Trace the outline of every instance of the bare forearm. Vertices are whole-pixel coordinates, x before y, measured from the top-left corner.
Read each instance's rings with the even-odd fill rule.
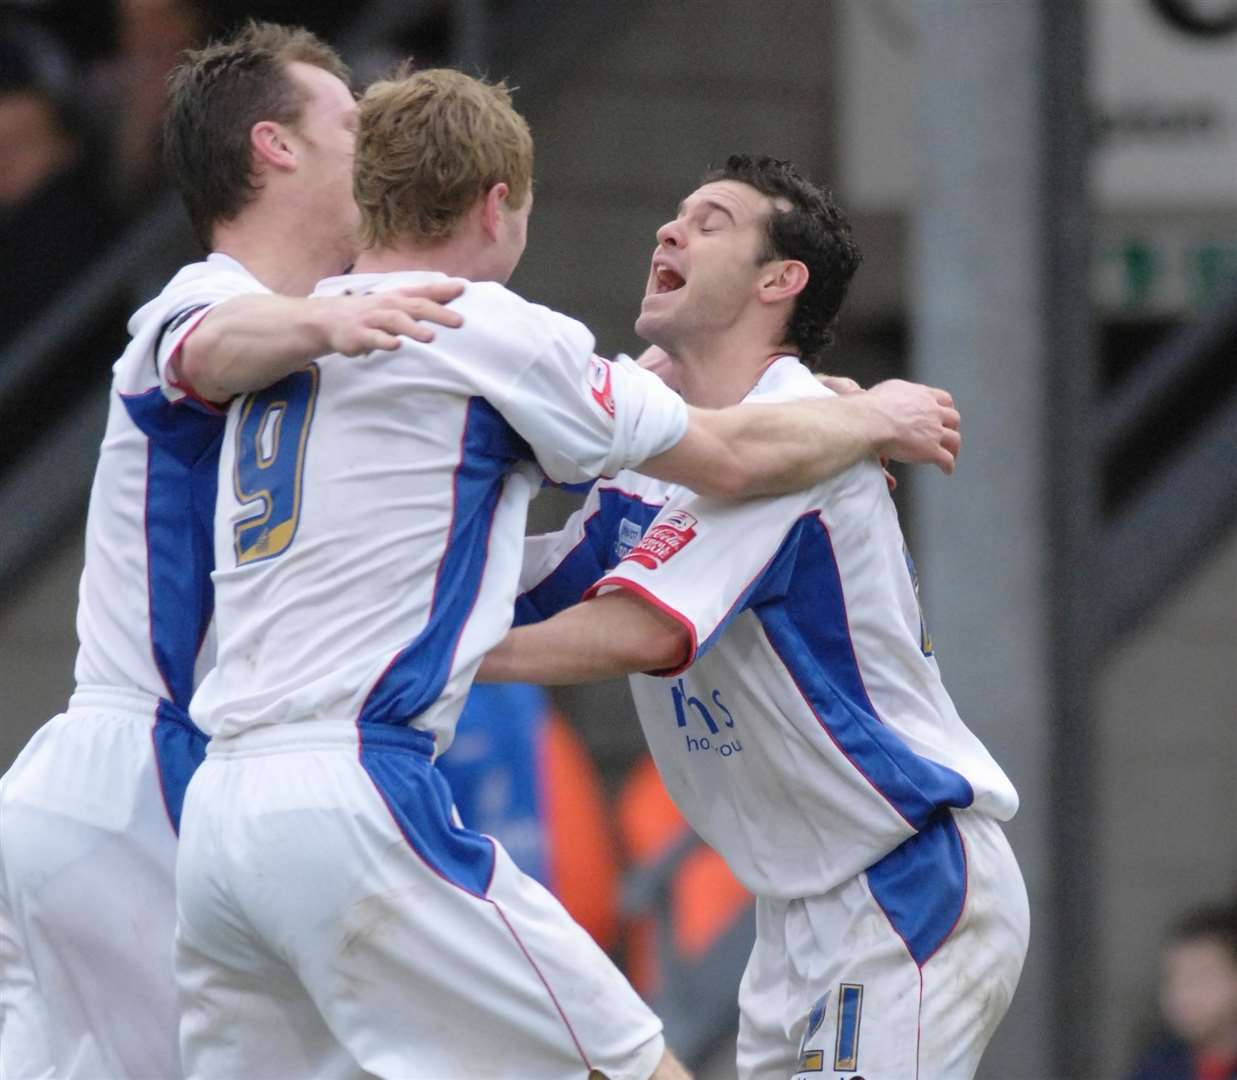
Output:
[[[644,463],[639,469],[662,480],[683,484],[700,493],[726,498],[778,494],[803,488],[835,475],[875,452],[884,434],[878,413],[859,400],[837,398],[804,403],[745,406],[716,411],[692,409],[688,433],[675,448]]]
[[[513,629],[484,659],[477,675],[478,682],[529,682],[544,685],[569,685],[602,680],[632,673],[676,667],[684,660],[691,645],[687,632],[678,623],[646,603],[624,593],[616,592],[579,604],[539,624]]]
[[[639,668],[627,665],[609,643],[588,632],[590,628],[584,619],[576,629],[585,631],[583,635],[553,625],[556,619],[545,623],[513,629],[501,643],[485,657],[478,672],[477,682],[524,682],[542,685],[572,685],[616,677]]]
[[[404,336],[422,342],[433,341],[436,332],[427,323],[445,327],[462,326],[461,314],[443,306],[460,295],[466,284],[459,280],[446,279],[372,294],[295,298],[268,295],[237,297],[210,310],[183,342],[176,374],[200,397],[219,402],[235,395],[265,388],[315,359],[334,352],[353,357],[376,350],[395,350]]]
[[[728,410],[715,418],[724,425],[719,436],[727,447],[726,468],[730,475],[734,495],[744,497],[781,494],[806,488],[843,472],[861,460],[874,455],[889,433],[879,412],[860,397],[771,406],[752,406]]]
[[[211,310],[183,342],[178,367],[179,375],[200,397],[221,402],[235,395],[265,388],[330,350],[330,339],[320,302],[311,299],[264,296],[236,297]]]
[[[838,397],[773,405],[744,405],[716,411],[692,409],[687,434],[670,450],[641,464],[639,471],[716,497],[735,498],[780,494],[809,487],[843,471],[865,457],[878,456],[909,463],[928,463],[952,474],[960,444],[959,417],[948,392],[894,380],[865,391]]]

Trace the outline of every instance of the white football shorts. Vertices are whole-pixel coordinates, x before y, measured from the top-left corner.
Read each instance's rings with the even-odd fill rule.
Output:
[[[0,1000],[3,1010],[0,1057],[7,1080],[53,1075],[58,1080],[98,1080],[99,1076],[165,1080],[180,1076],[175,986],[173,977],[175,834],[167,795],[193,766],[186,761],[178,779],[160,770],[162,732],[170,726],[157,699],[136,691],[85,687],[73,695],[67,711],[48,722],[34,735],[0,783],[0,948],[5,954],[0,974]],[[188,737],[184,729],[173,723],[173,743]]]
[[[231,1077],[423,1080],[488,1077],[509,1080],[583,1080],[595,1069],[611,1080],[647,1080],[664,1052],[660,1023],[601,950],[543,887],[517,869],[499,843],[459,826],[446,782],[431,762],[432,738],[410,728],[316,720],[256,729],[214,742],[189,788],[184,811],[178,872],[177,972],[182,1008],[181,1047],[186,1074],[195,1080]]]
[[[757,900],[757,940],[741,984],[738,1070],[741,1080],[817,1080],[969,1080],[1011,1000],[1020,975],[1028,943],[1028,902],[1022,876],[999,823],[985,815],[949,810],[869,870],[825,895],[787,901]]]

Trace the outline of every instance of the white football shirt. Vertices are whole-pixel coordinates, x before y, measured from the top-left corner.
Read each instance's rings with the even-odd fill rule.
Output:
[[[558,482],[577,482],[616,472],[671,448],[686,432],[686,406],[656,379],[627,360],[612,363],[593,356],[593,337],[582,325],[492,283],[472,283],[453,305],[466,319],[462,329],[436,329],[436,340],[353,359],[335,355],[231,406],[222,452],[215,539],[218,660],[190,706],[194,721],[211,736],[229,736],[260,725],[338,719],[340,723],[408,724],[431,733],[445,751],[479,660],[505,633],[511,622],[528,502],[541,483],[541,471]],[[444,279],[440,273],[346,275],[321,282],[318,295],[386,289]]]
[[[190,397],[173,383],[170,363],[181,342],[211,307],[235,296],[268,291],[238,263],[225,255],[216,254],[181,269],[158,296],[139,309],[129,320],[130,343],[114,366],[107,425],[92,486],[87,522],[85,564],[80,584],[77,629],[80,644],[74,673],[77,685],[137,689],[186,710],[198,678],[214,659],[207,635],[213,604],[209,577],[213,563],[212,524],[224,414]]]
[[[729,504],[629,473],[596,484],[583,508],[560,533],[529,539],[516,613],[519,624],[544,618],[582,598],[618,588],[630,590],[679,620],[691,636],[692,654],[676,672],[633,676],[630,681],[641,725],[669,793],[697,832],[724,857],[743,884],[758,895],[786,898],[820,894],[871,866],[924,826],[942,807],[975,807],[1003,821],[1016,811],[1017,795],[1003,772],[960,718],[943,685],[918,604],[914,573],[879,463],[869,459],[806,492]],[[769,402],[829,394],[793,356],[774,361],[745,400]]]

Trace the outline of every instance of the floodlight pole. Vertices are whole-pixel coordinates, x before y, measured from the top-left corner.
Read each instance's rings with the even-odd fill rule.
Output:
[[[981,735],[1018,786],[1023,803],[1009,830],[1027,881],[1032,907],[1032,950],[1013,1006],[991,1049],[980,1077],[1025,1080],[1098,1076],[1088,1026],[1094,1007],[1090,919],[1094,908],[1090,848],[1097,826],[1092,795],[1090,677],[1093,641],[1086,600],[1095,514],[1087,199],[1086,5],[1073,0],[916,0],[919,26],[916,151],[918,187],[912,254],[914,377],[953,390],[964,416],[964,449],[955,478],[917,476],[914,491],[915,550],[926,609],[945,680],[965,720]]]

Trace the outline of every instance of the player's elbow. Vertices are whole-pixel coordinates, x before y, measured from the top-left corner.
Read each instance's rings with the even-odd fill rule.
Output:
[[[206,319],[185,338],[172,362],[172,376],[177,385],[206,401],[219,402],[225,401],[231,396],[216,360],[222,346],[210,319]]]
[[[676,620],[666,616],[652,622],[632,645],[631,654],[627,659],[629,670],[637,672],[657,672],[674,670],[681,667],[689,660],[692,647],[691,636],[685,627]]]

